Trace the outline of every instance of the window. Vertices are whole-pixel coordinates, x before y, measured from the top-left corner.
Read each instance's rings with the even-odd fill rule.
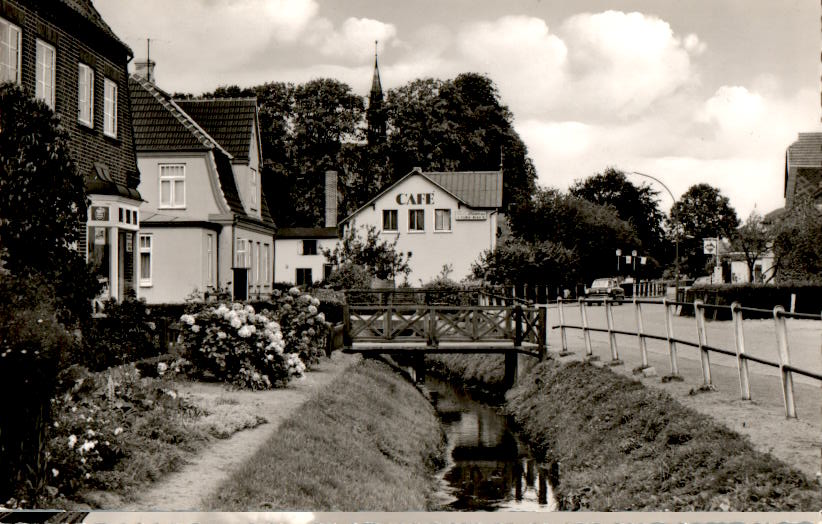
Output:
[[[104,82],[104,134],[116,138],[117,136],[117,102],[118,92],[117,83],[105,77]]]
[[[424,210],[420,209],[413,209],[409,211],[409,221],[408,230],[413,232],[414,231],[420,231],[420,232],[425,230],[424,221]]]
[[[256,248],[254,260],[255,283],[258,285],[260,284],[260,280],[261,272],[260,274],[261,251],[261,242],[256,242]]]
[[[160,197],[159,208],[185,208],[185,165],[181,164],[159,164]]]
[[[263,253],[262,266],[263,284],[266,285],[269,283],[270,278],[269,274],[270,254],[270,244],[263,244]]]
[[[317,255],[317,239],[312,239],[310,240],[302,240],[303,249],[302,254],[305,255]]]
[[[249,256],[248,249],[249,251],[248,241],[245,239],[237,238],[236,242],[235,257],[235,267],[245,268],[249,268]]]
[[[36,42],[36,80],[35,97],[44,100],[53,110],[55,107],[55,62],[56,52],[54,47],[38,39]]]
[[[312,268],[296,268],[296,286],[305,285],[307,286],[313,284],[312,273]]]
[[[323,265],[323,280],[327,282],[330,278],[333,271],[333,265],[331,264],[327,264],[327,263]]]
[[[139,238],[140,274],[140,286],[147,287],[152,285],[152,236],[141,234]]]
[[[257,172],[253,169],[251,169],[250,173],[251,179],[250,177],[251,189],[251,209],[256,211],[257,207],[258,195]]]
[[[383,211],[383,231],[398,231],[398,211],[393,209],[387,209]]]
[[[93,127],[93,113],[94,73],[90,66],[79,62],[78,67],[78,121],[89,127]]]
[[[212,286],[214,285],[214,280],[215,272],[214,263],[215,259],[214,254],[214,235],[210,234],[207,234],[206,238],[207,264],[207,285]]]
[[[20,28],[0,18],[0,82],[8,82],[21,83],[20,69],[21,59],[21,32]]]
[[[440,231],[451,231],[451,209],[435,209],[435,230]]]

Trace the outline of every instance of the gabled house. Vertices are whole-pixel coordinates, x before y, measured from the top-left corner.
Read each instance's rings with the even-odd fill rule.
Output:
[[[260,189],[259,170],[261,159],[256,102],[249,100],[201,101],[194,105],[181,103],[141,76],[132,75],[129,84],[134,117],[134,138],[141,178],[140,190],[145,200],[139,242],[141,295],[150,303],[181,302],[193,293],[229,290],[236,299],[269,296],[273,279],[273,241],[274,225]],[[191,109],[199,118],[190,115],[183,105]]]
[[[69,146],[90,202],[85,238],[77,243],[86,246],[86,254],[104,288],[101,298],[122,299],[129,290],[136,290],[137,270],[136,236],[139,228],[141,196],[138,192],[139,176],[133,143],[127,65],[133,56],[132,51],[107,25],[90,0],[1,0],[0,5],[0,82],[12,82],[22,86],[32,96],[42,100],[59,116],[70,137]]]
[[[339,223],[344,228],[365,226],[373,226],[389,241],[397,240],[396,249],[402,252],[411,252],[409,282],[416,286],[438,277],[446,266],[451,269],[451,278],[458,280],[471,274],[471,266],[485,250],[493,250],[496,246],[498,215],[502,203],[503,171],[427,172],[415,168]]]

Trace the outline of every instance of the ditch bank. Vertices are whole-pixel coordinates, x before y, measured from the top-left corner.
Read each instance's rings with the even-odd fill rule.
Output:
[[[680,404],[663,391],[647,388],[640,382],[587,363],[575,362],[563,364],[549,359],[521,377],[517,387],[507,393],[506,410],[516,420],[520,433],[542,461],[559,463],[558,484],[553,488],[561,510],[606,511],[813,511],[822,506],[822,491],[803,474],[768,454],[754,450],[748,438],[726,428],[710,418]],[[449,355],[430,359],[432,372],[445,374],[491,396],[501,396],[501,366],[495,374],[482,359],[488,356]],[[481,386],[483,376],[490,379],[485,387]]]

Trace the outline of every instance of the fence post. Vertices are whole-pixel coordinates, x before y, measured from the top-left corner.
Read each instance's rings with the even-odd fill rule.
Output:
[[[705,315],[703,302],[700,300],[695,300],[693,304],[696,320],[696,325],[701,364],[703,375],[703,388],[712,388],[712,379],[711,375],[709,351],[705,347],[707,344],[707,338],[705,330]]]
[[[343,322],[344,326],[343,333],[343,346],[350,348],[352,344],[351,331],[350,308],[349,304],[345,303],[343,306]]]
[[[588,327],[587,308],[587,304],[584,297],[580,297],[578,300],[580,308],[583,332],[586,350],[586,359],[592,361],[599,360],[598,356],[593,355],[590,334]]]
[[[735,338],[738,370],[739,374],[741,399],[750,400],[751,396],[749,380],[748,362],[745,356],[743,321],[741,306],[740,302],[732,302],[731,307],[732,317],[734,322]]]
[[[611,352],[611,361],[608,365],[619,365],[623,363],[619,358],[617,342],[616,337],[616,333],[613,332],[614,326],[612,305],[609,297],[605,296],[604,303],[606,310],[606,316],[608,333]]]
[[[671,306],[667,298],[663,298],[663,305],[665,309],[666,321],[666,336],[668,344],[671,364],[671,373],[670,377],[674,379],[680,378],[678,367],[678,363],[676,343],[674,339],[673,326],[673,318]]]
[[[538,337],[538,346],[539,360],[544,361],[546,357],[547,335],[547,308],[547,304],[543,307],[538,307],[538,325],[537,329]]]
[[[520,347],[522,344],[523,340],[522,323],[521,325],[523,311],[521,306],[518,304],[514,306],[514,326],[515,342],[515,346]]]
[[[559,316],[560,322],[561,346],[561,351],[558,356],[566,356],[572,354],[572,353],[568,351],[567,342],[567,338],[565,325],[564,310],[564,301],[562,297],[558,297],[557,301],[558,305]]]
[[[783,306],[779,305],[774,308],[774,317],[779,354],[780,362],[780,375],[784,401],[786,412],[786,417],[791,418],[797,418],[795,408],[793,383],[791,370],[785,370],[785,366],[790,366],[789,347],[787,335],[787,329],[786,320],[784,316],[785,311]]]
[[[384,315],[384,332],[383,337],[387,340],[391,340],[391,332],[392,308],[392,300],[391,295],[386,295],[386,309]]]
[[[641,366],[638,370],[646,370],[649,366],[648,362],[647,347],[646,341],[644,337],[644,333],[643,320],[641,308],[641,303],[637,301],[635,296],[633,300],[635,307],[635,313],[637,328],[637,334],[638,342],[641,358]]]
[[[428,345],[434,347],[438,345],[436,329],[437,325],[436,312],[436,308],[432,305],[430,305],[428,313]]]

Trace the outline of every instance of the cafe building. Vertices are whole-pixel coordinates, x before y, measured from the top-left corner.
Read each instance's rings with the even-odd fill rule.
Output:
[[[470,275],[472,263],[478,262],[482,252],[496,248],[498,214],[502,203],[502,171],[428,172],[416,168],[339,223],[342,228],[373,226],[377,228],[384,239],[390,241],[397,239],[396,250],[411,253],[409,283],[414,286],[424,284],[441,274],[444,266],[449,266],[451,270],[449,277],[457,281]]]

